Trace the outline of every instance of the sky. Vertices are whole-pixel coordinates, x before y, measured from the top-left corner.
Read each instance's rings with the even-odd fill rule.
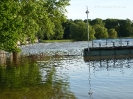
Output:
[[[66,7],[67,11],[66,15],[67,17],[67,19],[83,19],[81,20],[87,19],[87,14],[85,13],[87,9],[86,5],[87,7],[88,5],[88,12],[89,10],[88,19],[94,19],[98,18],[105,19],[109,18],[116,19],[128,19],[126,18],[133,20],[133,5],[132,0],[70,0],[70,6],[68,6]]]

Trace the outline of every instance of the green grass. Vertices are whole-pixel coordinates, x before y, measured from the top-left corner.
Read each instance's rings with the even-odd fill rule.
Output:
[[[65,40],[42,40],[39,42],[43,43],[47,43],[60,42],[73,42],[75,40],[69,39]]]

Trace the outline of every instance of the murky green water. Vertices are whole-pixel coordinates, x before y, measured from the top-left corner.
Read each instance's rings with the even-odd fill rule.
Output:
[[[85,62],[82,53],[83,48],[87,47],[87,42],[75,42],[71,43],[55,43],[39,44],[31,45],[26,47],[24,46],[21,48],[23,49],[22,54],[28,55],[32,53],[41,54],[43,55],[38,57],[33,55],[29,57],[24,57],[14,64],[11,62],[7,62],[7,64],[0,67],[0,99],[132,99],[133,95],[133,59],[110,60]]]
[[[21,61],[14,64],[6,64],[5,66],[1,66],[0,69],[0,99],[75,99],[75,98],[74,94],[70,91],[70,88],[67,75],[62,77],[57,77],[57,71],[55,66],[49,59],[44,59],[43,62],[38,61],[35,59],[29,58],[25,57],[20,60]]]

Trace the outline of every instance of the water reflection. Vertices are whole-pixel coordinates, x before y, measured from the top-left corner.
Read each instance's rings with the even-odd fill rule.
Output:
[[[61,78],[56,79],[56,72],[54,64],[50,64],[52,63],[49,57],[48,58],[44,58],[44,60],[39,60],[35,62],[35,58],[33,62],[33,57],[31,58],[27,57],[23,57],[18,63],[18,64],[11,63],[11,62],[4,65],[5,66],[0,66],[0,95],[1,99],[75,99],[75,97],[69,88],[69,83],[67,82],[68,78],[68,77],[64,75],[64,78],[60,79]],[[57,58],[55,58],[59,61],[61,59]]]
[[[91,87],[91,77],[90,68],[90,64],[89,66],[89,80],[88,78],[89,82],[89,92],[88,93],[91,99],[93,99],[92,96],[93,93]]]
[[[106,68],[108,70],[111,68],[130,68],[131,67],[133,63],[133,59],[129,58],[125,59],[112,59],[108,60],[104,59],[106,60],[92,61],[87,62],[92,66],[96,68]]]
[[[91,99],[124,99],[132,99],[133,93],[132,89],[133,87],[131,84],[133,79],[132,78],[133,74],[132,69],[133,71],[133,59],[116,59],[118,60],[113,59],[111,60],[107,60],[95,61],[91,61],[87,62],[87,63],[89,70],[89,93],[88,93]]]
[[[0,97],[2,97],[2,99],[132,99],[133,95],[133,90],[132,92],[133,84],[133,78],[132,80],[133,74],[133,59],[110,60],[94,61],[84,62],[83,57],[81,56],[67,56],[55,55],[53,56],[46,56],[42,57],[38,56],[30,56],[22,58],[21,59],[17,64],[12,63],[8,63],[0,68]]]
[[[0,71],[0,98],[3,99],[132,99],[133,95],[133,59],[126,59],[114,60],[116,59],[97,61],[93,61],[85,62],[82,54],[82,50],[87,46],[88,42],[74,42],[72,43],[53,43],[39,44],[24,46],[22,48],[22,55],[26,55],[29,57],[22,57],[22,59],[18,60],[15,64],[9,61],[5,65],[1,66]]]

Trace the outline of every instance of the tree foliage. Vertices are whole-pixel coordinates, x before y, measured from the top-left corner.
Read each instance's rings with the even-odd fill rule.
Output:
[[[96,39],[95,34],[96,33],[93,27],[93,26],[90,25],[89,28],[89,40],[91,40]]]
[[[129,36],[133,35],[133,31],[132,30],[133,26],[132,25],[132,21],[129,19],[125,19],[127,20],[121,20],[117,21],[119,22],[119,36],[124,37],[131,37]]]
[[[99,25],[103,27],[104,27],[104,23],[102,19],[98,18],[91,20],[90,23],[92,25]]]
[[[62,23],[67,20],[66,19],[65,13],[66,11],[65,7],[69,5],[69,0],[2,0],[4,1],[0,1],[0,32],[1,30],[0,37],[0,49],[2,49],[8,51],[19,51],[19,49],[17,46],[17,41],[24,42],[28,39],[31,43],[35,41],[36,36],[40,38],[47,39],[61,39],[63,36],[64,31],[63,33]]]
[[[14,50],[18,51],[20,49],[18,49],[16,44],[19,39],[19,33],[21,30],[23,26],[22,17],[17,15],[19,14],[17,13],[19,13],[21,8],[18,3],[12,0],[9,1],[9,0],[5,1],[1,1],[0,6],[0,49],[3,49],[9,51],[16,51]]]
[[[88,35],[87,28],[87,24],[81,20],[75,20],[72,24],[71,22],[70,31],[71,37],[75,40],[83,41],[84,40],[88,40]],[[93,27],[89,25],[89,40],[95,39],[95,36],[94,38],[95,31]]]
[[[95,36],[97,39],[104,38],[108,38],[108,33],[106,28],[99,25],[95,25],[94,27],[95,31]]]
[[[116,33],[115,29],[112,28],[108,30],[109,39],[110,38],[117,38],[117,31]]]
[[[78,40],[81,41],[85,38],[83,38],[83,34],[87,32],[86,31],[85,25],[87,25],[82,22],[78,22],[76,23],[72,23],[70,27],[70,32],[71,36],[74,40]]]
[[[65,39],[71,39],[70,28],[70,27],[73,22],[73,20],[71,18],[70,20],[68,19],[67,21],[62,24],[63,28],[64,28],[64,32],[63,37]]]
[[[88,19],[89,23],[89,28],[90,40],[95,39],[109,38],[125,37],[133,37],[133,21],[132,21],[129,19],[122,20],[118,19],[109,19],[109,18],[105,20],[99,19],[101,18],[97,18],[92,20]],[[65,30],[64,31],[64,38],[67,39],[73,39],[78,38],[75,36],[77,36],[76,32],[75,35],[71,36],[71,30],[70,32],[71,26],[72,25],[74,24],[72,23],[77,24],[78,24],[79,21],[82,22],[86,23],[88,21],[86,20],[73,20],[69,19],[69,20],[66,21],[68,22],[63,23],[63,26]],[[84,33],[86,36],[87,38],[88,33],[87,35],[87,31],[86,29],[86,33]],[[73,29],[74,32],[73,33],[77,31],[79,28],[77,30]],[[84,37],[81,39],[83,40],[87,40],[88,39],[83,39]],[[84,25],[84,28],[85,26],[87,30],[87,26]],[[91,26],[93,31],[92,33],[91,28]]]

